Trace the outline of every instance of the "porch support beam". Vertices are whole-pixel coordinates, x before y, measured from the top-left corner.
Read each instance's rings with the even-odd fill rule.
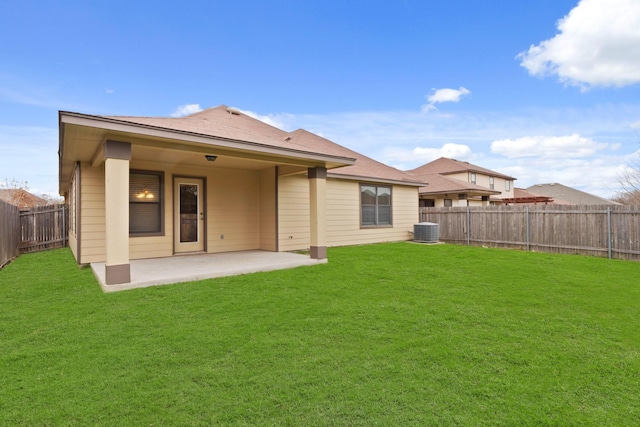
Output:
[[[105,281],[107,285],[112,285],[130,282],[129,239],[129,165],[131,157],[131,143],[116,141],[106,141],[104,145],[105,171],[105,238],[106,254]]]
[[[323,167],[308,168],[308,173],[310,193],[310,257],[313,259],[327,259],[326,233],[326,198],[325,194],[327,173],[327,169]]]

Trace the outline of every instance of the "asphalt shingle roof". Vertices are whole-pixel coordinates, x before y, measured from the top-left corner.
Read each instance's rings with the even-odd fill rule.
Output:
[[[306,151],[313,153],[350,158],[357,160],[354,165],[329,170],[330,174],[337,176],[347,176],[398,181],[415,185],[423,181],[407,173],[391,167],[303,129],[288,132],[277,128],[243,113],[237,109],[222,105],[217,107],[207,109],[197,113],[177,118],[169,117],[100,116],[109,119],[135,124],[150,126],[179,131],[261,144],[274,147]]]
[[[425,175],[436,174],[444,175],[462,172],[474,172],[510,180],[515,180],[515,178],[510,176],[493,171],[470,163],[448,158],[442,157],[412,170],[406,171],[409,174],[417,177],[421,177]]]

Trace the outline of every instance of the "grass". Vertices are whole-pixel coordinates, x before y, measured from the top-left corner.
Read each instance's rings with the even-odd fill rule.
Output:
[[[557,255],[445,245],[428,246],[399,243],[329,249],[329,264],[311,267],[103,294],[89,269],[78,269],[68,249],[21,256],[0,272],[0,425],[369,425],[640,425],[640,263],[567,255]]]

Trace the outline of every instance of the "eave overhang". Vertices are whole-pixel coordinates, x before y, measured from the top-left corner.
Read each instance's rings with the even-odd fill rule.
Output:
[[[422,182],[410,181],[406,181],[394,179],[382,178],[367,176],[357,175],[341,174],[328,172],[327,177],[330,178],[360,181],[364,182],[379,183],[388,184],[409,186],[416,187],[424,187],[429,184]]]
[[[78,159],[65,159],[65,132],[68,126],[91,128],[104,131],[106,135],[130,135],[136,138],[135,144],[188,151],[205,153],[215,150],[217,154],[232,156],[240,158],[252,158],[256,156],[263,160],[281,164],[312,166],[322,166],[328,169],[354,165],[357,159],[347,157],[314,152],[286,147],[279,147],[258,142],[238,140],[193,132],[130,122],[107,117],[64,111],[59,111],[59,150],[60,192],[64,191],[70,166]],[[148,138],[153,141],[143,141]]]

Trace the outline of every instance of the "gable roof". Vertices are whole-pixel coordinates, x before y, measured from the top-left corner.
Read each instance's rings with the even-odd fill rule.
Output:
[[[79,124],[88,121],[94,126],[158,137],[158,135],[179,140],[184,139],[193,142],[215,145],[222,144],[246,151],[260,151],[304,158],[310,157],[325,163],[331,177],[355,177],[378,181],[386,181],[415,186],[425,185],[421,181],[404,172],[383,164],[363,155],[305,130],[301,129],[291,132],[284,131],[245,114],[237,109],[221,105],[190,115],[176,118],[172,117],[100,116],[68,112],[60,112],[61,129],[64,122]],[[63,138],[61,130],[61,154],[62,152]]]
[[[479,173],[490,176],[498,177],[509,180],[515,180],[516,178],[487,169],[470,163],[448,158],[442,157],[433,161],[412,170],[405,171],[411,175],[421,178],[425,175],[436,174],[444,175],[465,172],[472,172]]]
[[[422,175],[420,178],[429,183],[427,187],[421,187],[419,191],[421,195],[457,193],[464,193],[474,195],[498,195],[502,193],[500,191],[492,190],[482,186],[462,181],[458,179],[452,178],[439,174],[430,174],[426,175]]]
[[[555,205],[556,204],[589,205],[602,205],[604,204],[619,205],[621,204],[571,187],[570,187],[557,183],[550,183],[546,184],[539,184],[533,185],[527,188],[527,191],[540,195],[553,197]]]
[[[333,169],[329,171],[328,175],[335,178],[374,179],[379,181],[383,181],[403,183],[411,185],[424,185],[425,181],[420,180],[402,171],[384,164],[357,152],[332,142],[324,138],[303,129],[298,130],[288,133],[291,143],[298,145],[307,149],[327,149],[331,146],[331,151],[345,157],[354,158],[356,164]]]
[[[0,189],[0,199],[21,209],[27,209],[40,206],[44,206],[48,204],[47,200],[37,196],[23,189]]]

